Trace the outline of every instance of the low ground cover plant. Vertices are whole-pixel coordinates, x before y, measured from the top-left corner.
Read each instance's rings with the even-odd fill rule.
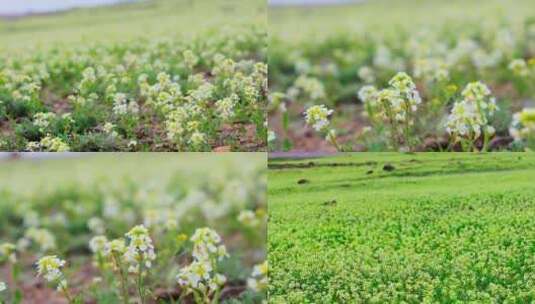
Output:
[[[373,153],[353,153],[336,157],[296,160],[270,160],[269,165],[269,215],[268,258],[270,266],[269,294],[271,303],[428,303],[479,302],[528,303],[534,300],[533,249],[535,203],[531,184],[535,171],[529,168],[535,163],[535,158],[529,154],[412,153],[408,154]]]

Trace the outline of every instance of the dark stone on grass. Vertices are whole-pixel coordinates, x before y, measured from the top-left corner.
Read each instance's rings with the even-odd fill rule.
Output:
[[[306,179],[299,179],[297,182],[297,184],[301,185],[310,183],[310,181]]]
[[[322,204],[325,206],[333,206],[337,204],[337,202],[334,198],[333,200],[327,201]]]
[[[393,165],[389,164],[385,164],[383,167],[383,170],[389,172],[393,171],[394,169],[395,171],[395,167]]]

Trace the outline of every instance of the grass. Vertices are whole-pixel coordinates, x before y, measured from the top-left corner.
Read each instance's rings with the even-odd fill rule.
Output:
[[[269,262],[273,266],[270,273],[270,294],[272,303],[436,303],[477,302],[528,303],[534,300],[532,270],[535,266],[534,253],[535,204],[532,183],[535,173],[535,157],[528,154],[394,154],[384,153],[374,154],[361,153],[309,160],[270,160],[268,200],[270,217],[268,242]]]
[[[194,1],[190,0],[151,0],[138,3],[124,4],[108,7],[77,9],[60,13],[9,20],[0,21],[0,50],[4,49],[8,50],[39,46],[46,47],[60,43],[66,45],[80,43],[111,42],[127,41],[141,37],[145,38],[166,37],[170,36],[190,37],[208,32],[222,26],[230,28],[252,23],[266,27],[266,4],[262,1],[254,0],[250,1],[238,0],[219,1],[213,0]]]
[[[188,186],[194,186],[201,182],[206,171],[211,170],[223,172],[237,165],[242,157],[249,161],[243,165],[249,168],[265,162],[264,153],[241,153],[231,154],[227,153],[215,154],[210,156],[197,153],[180,153],[180,155],[168,153],[74,153],[69,157],[45,159],[0,160],[0,191],[7,190],[21,194],[25,192],[31,193],[48,189],[54,189],[71,185],[84,185],[88,186],[106,181],[119,181],[127,179],[137,183],[147,180],[159,181],[163,182],[170,179],[179,172],[188,172],[191,177],[180,182]]]
[[[431,0],[375,0],[352,4],[327,6],[295,7],[269,7],[269,29],[273,36],[295,41],[302,40],[309,40],[312,35],[321,39],[329,36],[339,31],[347,31],[358,32],[367,31],[370,36],[385,33],[396,35],[400,28],[417,30],[423,26],[427,27],[448,23],[465,23],[469,21],[476,22],[482,19],[486,19],[490,16],[499,16],[518,21],[531,15],[532,2],[528,0],[516,0],[508,2],[497,0],[477,0],[469,1],[455,0],[451,1]]]

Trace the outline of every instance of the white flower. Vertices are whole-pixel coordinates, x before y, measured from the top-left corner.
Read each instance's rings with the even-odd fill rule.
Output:
[[[15,244],[9,243],[3,243],[1,244],[0,245],[0,262],[7,261],[11,263],[15,263],[17,261],[16,252],[17,248]]]
[[[191,240],[194,244],[192,255],[197,259],[200,260],[208,259],[211,255],[216,255],[218,259],[222,259],[222,258],[227,256],[226,250],[224,246],[220,245],[221,241],[221,237],[214,230],[207,228],[198,228],[195,232],[191,238]]]
[[[238,216],[238,221],[247,226],[253,227],[258,225],[259,223],[259,221],[254,212],[250,210],[242,210]]]
[[[366,83],[371,83],[375,82],[375,75],[373,69],[367,66],[362,66],[358,71],[358,75],[360,79],[364,81]]]
[[[101,219],[97,217],[93,217],[88,220],[88,228],[93,232],[97,234],[103,234],[105,230],[104,225],[104,221]]]
[[[306,110],[305,115],[306,123],[311,126],[317,131],[321,131],[325,129],[329,125],[329,121],[328,116],[332,114],[334,110],[329,110],[326,106],[322,105],[316,105],[311,107]]]
[[[194,260],[191,264],[182,268],[179,272],[176,277],[178,284],[187,289],[197,289],[206,294],[211,294],[221,287],[226,281],[226,277],[216,272],[217,261],[224,257],[228,256],[225,246],[220,244],[221,240],[220,236],[214,231],[208,228],[201,228],[196,230],[191,239],[194,244],[192,256]]]
[[[131,229],[126,235],[129,241],[129,243],[123,256],[126,262],[130,263],[130,268],[128,269],[132,272],[136,272],[139,267],[139,263],[143,262],[146,268],[151,268],[153,262],[156,258],[153,245],[147,229],[142,225],[138,225]]]
[[[247,286],[251,289],[257,292],[261,292],[267,289],[268,281],[268,264],[266,260],[264,263],[256,265],[254,267],[250,278],[247,279]]]
[[[511,61],[508,67],[515,75],[520,76],[526,76],[529,72],[527,65],[524,59],[516,59],[512,61]]]
[[[67,152],[71,149],[70,148],[63,140],[57,137],[53,137],[50,135],[45,136],[47,137],[42,138],[39,145],[47,149],[48,151],[53,152]]]
[[[531,137],[535,136],[535,108],[525,108],[520,112],[513,114],[513,120],[509,129],[511,136],[517,141],[521,141]]]
[[[276,140],[277,137],[275,132],[270,130],[268,132],[268,142],[272,142]]]
[[[446,131],[450,134],[455,136],[466,137],[474,140],[480,137],[483,131],[487,132],[486,134],[490,136],[495,133],[494,128],[488,126],[488,118],[493,115],[497,108],[495,99],[491,97],[491,93],[487,86],[480,82],[472,82],[467,85],[461,94],[463,99],[455,103],[446,122]]]
[[[103,252],[104,256],[115,255],[122,255],[125,253],[126,249],[125,241],[122,239],[117,239],[106,243],[104,246]]]
[[[0,292],[2,292],[6,290],[7,288],[7,284],[4,282],[0,282]]]
[[[195,146],[199,146],[204,144],[205,142],[206,144],[206,136],[204,133],[197,131],[196,131],[191,135],[190,139],[190,143]]]
[[[45,229],[30,228],[26,231],[25,236],[26,238],[33,241],[39,245],[41,250],[43,252],[56,248],[56,244],[54,235],[47,230]]]
[[[231,118],[235,115],[234,110],[234,109],[238,102],[238,96],[234,94],[230,97],[227,97],[217,101],[215,104],[216,108],[216,110],[221,118],[224,120],[227,120]]]
[[[367,86],[364,86],[359,90],[358,95],[359,99],[364,103],[368,103],[372,105],[375,104],[378,91],[377,90],[374,86],[370,85],[365,85]]]
[[[89,243],[89,246],[92,252],[96,254],[101,254],[104,252],[106,245],[108,242],[107,238],[104,236],[96,236],[92,238]]]
[[[124,115],[128,113],[136,115],[139,111],[139,107],[138,104],[134,101],[129,101],[127,95],[123,93],[116,93],[114,97],[114,101],[113,110],[114,114],[120,116]]]
[[[322,99],[326,96],[324,87],[322,83],[318,79],[314,78],[307,77],[303,75],[300,75],[295,82],[294,87],[298,91],[295,93],[299,94],[299,90],[303,91],[306,94],[313,100],[318,100]]]
[[[33,119],[33,124],[38,127],[41,132],[45,132],[46,130],[49,126],[51,122],[56,116],[56,114],[51,112],[47,112],[49,113],[38,113],[34,114]]]
[[[38,274],[39,276],[43,276],[48,282],[54,282],[59,280],[63,275],[60,269],[65,265],[65,261],[60,259],[55,256],[46,256],[42,258],[37,262]]]

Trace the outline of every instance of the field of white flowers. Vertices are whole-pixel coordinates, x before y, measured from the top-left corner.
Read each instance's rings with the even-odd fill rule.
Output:
[[[265,15],[262,1],[232,1],[224,4],[209,0],[198,3],[166,0],[132,4],[109,8],[99,8],[77,11],[58,16],[48,16],[0,22],[3,46],[0,50],[0,150],[11,151],[263,151],[266,146],[267,65]],[[94,24],[98,31],[86,24]]]
[[[535,148],[535,21],[534,2],[521,0],[507,1],[399,1],[380,0],[351,5],[313,8],[270,8],[269,68],[270,90],[269,116],[270,126],[269,138],[271,149],[277,151],[297,150],[354,151],[459,151],[522,150]],[[307,30],[300,30],[296,20],[307,25]]]
[[[267,276],[266,247],[267,216],[266,211],[266,163],[264,155],[255,153],[210,155],[186,154],[128,155],[124,154],[80,155],[66,159],[40,160],[4,160],[0,162],[0,207],[3,211],[0,215],[0,303],[260,303],[266,300]]]

